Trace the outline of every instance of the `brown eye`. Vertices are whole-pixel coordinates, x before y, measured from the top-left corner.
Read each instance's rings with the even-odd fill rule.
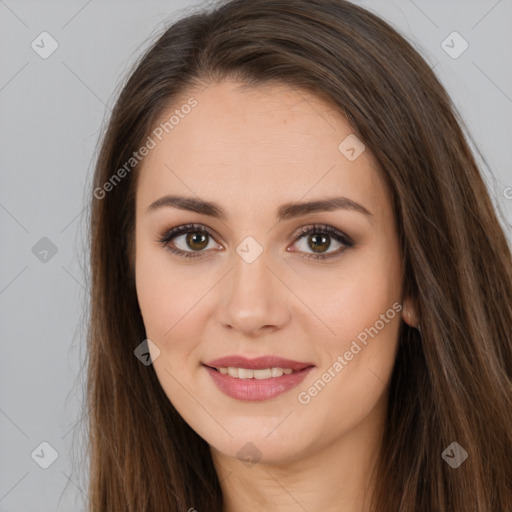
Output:
[[[319,225],[303,228],[295,238],[295,245],[299,245],[299,251],[302,258],[319,260],[339,256],[347,249],[354,247],[355,243],[351,238],[340,231],[330,226]],[[215,235],[206,228],[200,225],[189,224],[176,227],[165,232],[158,240],[161,244],[171,252],[185,258],[196,258],[206,256],[208,245],[212,242],[212,248],[220,247],[214,243]],[[340,245],[337,249],[327,252],[331,247],[333,243]]]
[[[330,238],[323,235],[317,234],[313,234],[308,237],[308,245],[314,252],[318,252],[322,253],[328,249],[330,245]]]
[[[188,246],[195,251],[199,251],[205,248],[208,244],[208,240],[209,234],[199,231],[195,232],[191,232],[187,234],[186,238],[186,242]]]
[[[198,225],[189,224],[176,227],[165,232],[158,240],[163,246],[173,253],[186,258],[191,258],[200,257],[208,251],[204,250],[209,246],[210,242],[214,242],[214,236],[210,231],[203,227]],[[212,244],[213,248],[217,244]]]
[[[355,243],[351,238],[340,231],[330,226],[324,225],[316,225],[302,228],[296,236],[295,243],[299,252],[304,253],[302,256],[306,259],[314,259],[319,260],[339,256],[347,249],[354,247]],[[327,252],[331,247],[334,241],[334,250]]]

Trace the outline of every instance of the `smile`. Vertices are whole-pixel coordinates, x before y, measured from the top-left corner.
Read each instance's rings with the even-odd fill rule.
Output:
[[[219,369],[203,365],[206,370],[219,390],[228,397],[243,401],[262,401],[269,400],[294,388],[300,384],[314,367],[313,365],[300,370],[284,369],[279,367],[275,367],[255,370],[251,369],[231,367],[226,368],[222,367]],[[233,377],[230,372],[235,375]]]
[[[253,369],[229,367],[221,367],[216,369],[222,374],[231,376],[230,377],[242,379],[249,379],[253,378],[262,380],[271,378],[280,377],[284,374],[288,375],[294,372],[289,368],[283,368],[277,367],[261,369]]]

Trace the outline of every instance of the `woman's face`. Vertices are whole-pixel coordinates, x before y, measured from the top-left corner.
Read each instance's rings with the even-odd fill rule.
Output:
[[[144,160],[136,195],[136,282],[138,299],[152,353],[154,369],[166,395],[188,424],[217,451],[225,455],[268,463],[289,462],[335,445],[357,429],[377,429],[381,426],[387,398],[385,392],[394,364],[401,317],[402,273],[398,240],[389,195],[370,153],[352,134],[351,126],[336,109],[308,93],[283,86],[237,89],[239,83],[226,81],[189,94],[198,102],[191,108],[183,107],[189,98],[175,104],[163,118],[177,114],[171,129],[154,131],[154,146]],[[159,241],[172,228],[190,224],[194,226],[164,242]],[[246,360],[215,362],[219,358],[232,357],[251,359],[269,357],[258,364]],[[179,202],[168,200],[148,207],[165,196],[184,196]],[[331,209],[315,203],[338,198]]]

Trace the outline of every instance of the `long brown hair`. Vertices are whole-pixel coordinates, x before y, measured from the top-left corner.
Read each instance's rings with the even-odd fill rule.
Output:
[[[512,265],[510,248],[466,138],[464,123],[438,79],[417,51],[397,32],[377,16],[344,0],[233,0],[191,14],[171,25],[140,59],[122,89],[104,133],[93,180],[90,226],[91,303],[88,342],[87,404],[90,465],[89,499],[91,511],[164,512],[189,510],[216,512],[222,510],[222,495],[207,443],[182,419],[164,393],[152,366],[144,366],[134,355],[135,349],[146,337],[134,284],[134,197],[140,164],[125,166],[148,137],[163,112],[193,86],[233,78],[254,86],[275,81],[316,94],[337,106],[378,161],[381,173],[390,189],[403,258],[405,294],[415,298],[421,317],[421,333],[403,324],[395,367],[391,378],[387,424],[379,460],[377,484],[373,504],[377,512],[512,512]],[[468,459],[455,470],[442,459],[441,453],[454,441],[467,451]],[[121,180],[112,178],[125,165]]]

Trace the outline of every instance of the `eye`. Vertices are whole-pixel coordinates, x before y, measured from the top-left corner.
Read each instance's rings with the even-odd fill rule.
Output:
[[[320,260],[337,256],[355,245],[354,241],[347,235],[330,226],[324,225],[315,225],[302,228],[295,236],[295,244],[302,241],[302,247],[298,252],[304,252],[303,258]],[[204,249],[212,248],[209,243],[213,243],[214,235],[210,230],[201,225],[187,224],[167,230],[157,241],[175,255],[186,258],[203,257]],[[337,251],[325,252],[332,247],[331,238],[340,246]],[[308,249],[312,249],[313,253],[306,254]]]
[[[309,253],[302,256],[307,259],[325,259],[338,256],[348,248],[354,247],[355,243],[350,237],[334,228],[326,225],[316,225],[302,228],[296,237],[296,242],[302,242],[302,246],[299,251],[307,253],[307,249],[311,249],[314,254]],[[323,252],[332,247],[332,243],[331,239],[335,239],[335,243],[339,245],[339,249],[331,252]]]
[[[193,258],[202,256],[203,249],[208,248],[210,242],[209,238],[213,239],[213,233],[203,226],[192,224],[188,224],[176,227],[166,232],[158,241],[171,252],[185,258]]]

